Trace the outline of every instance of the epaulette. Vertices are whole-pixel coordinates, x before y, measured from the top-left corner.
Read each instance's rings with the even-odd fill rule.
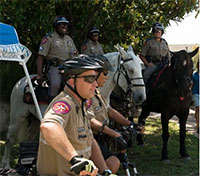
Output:
[[[53,32],[48,32],[50,33],[46,33],[45,37],[50,37],[51,39],[52,35]]]
[[[145,46],[146,45],[148,41],[152,40],[154,38],[149,38],[144,42],[143,46]]]
[[[168,45],[167,41],[163,38],[161,38],[167,45],[168,47]]]
[[[152,40],[154,38],[148,38],[145,42]]]
[[[85,40],[83,43],[83,45],[87,45],[88,41],[89,40]]]

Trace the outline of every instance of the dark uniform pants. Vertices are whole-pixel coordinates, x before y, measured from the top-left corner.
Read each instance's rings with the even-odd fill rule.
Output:
[[[61,84],[62,78],[61,80],[61,75],[59,73],[58,67],[52,66],[50,66],[48,73],[48,78],[50,82],[49,96],[53,97],[57,95],[59,92]]]

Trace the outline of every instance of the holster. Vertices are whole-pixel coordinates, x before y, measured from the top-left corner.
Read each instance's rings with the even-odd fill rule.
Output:
[[[57,67],[65,61],[58,59],[60,58],[53,58],[49,60],[49,65],[52,66]]]

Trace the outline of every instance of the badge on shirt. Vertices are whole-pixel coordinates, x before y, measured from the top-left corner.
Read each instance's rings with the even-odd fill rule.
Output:
[[[45,44],[48,40],[48,38],[46,37],[44,37],[41,42],[41,44]]]
[[[69,40],[67,43],[68,46],[71,47],[72,47],[72,42]]]
[[[99,111],[101,108],[102,107],[99,106],[95,107],[95,111]]]
[[[62,45],[61,41],[57,40],[56,39],[55,44],[56,46],[60,47]]]
[[[55,103],[52,108],[54,112],[56,112],[58,114],[66,114],[70,111],[71,107],[70,106],[67,102],[63,101],[59,101]]]

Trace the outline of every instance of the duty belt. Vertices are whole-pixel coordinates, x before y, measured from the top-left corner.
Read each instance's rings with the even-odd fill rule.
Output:
[[[58,58],[52,58],[50,61],[50,66],[55,66],[56,67],[63,63],[65,61],[63,61]]]
[[[158,63],[162,61],[159,59],[152,59],[152,63]]]
[[[162,57],[158,59],[157,57],[156,59],[150,56],[146,56],[148,62],[157,63],[158,63],[166,61],[166,57]]]

